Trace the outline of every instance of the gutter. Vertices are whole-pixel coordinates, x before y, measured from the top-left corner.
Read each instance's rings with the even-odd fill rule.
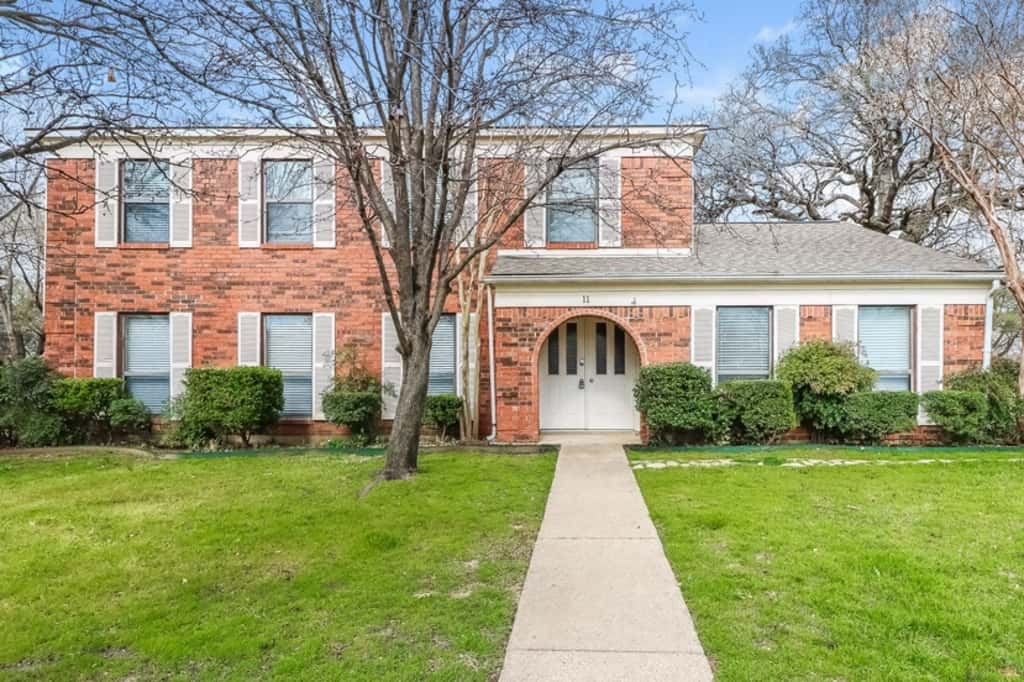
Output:
[[[486,439],[490,443],[494,443],[496,439],[496,384],[495,367],[494,344],[494,310],[493,287],[488,285],[487,291],[488,329],[488,348],[490,409],[491,425],[490,432]]]
[[[976,272],[939,272],[899,274],[873,273],[842,275],[814,274],[778,274],[774,273],[726,274],[683,273],[673,274],[628,273],[531,275],[491,275],[485,281],[495,284],[526,284],[592,282],[607,283],[611,281],[664,282],[773,282],[777,281],[810,282],[819,282],[902,281],[991,281],[994,276],[1001,274],[997,271],[980,271]]]
[[[984,330],[983,353],[983,368],[988,369],[991,364],[991,349],[993,329],[994,304],[993,297],[1002,285],[1001,279],[993,279],[989,290],[986,296]]]

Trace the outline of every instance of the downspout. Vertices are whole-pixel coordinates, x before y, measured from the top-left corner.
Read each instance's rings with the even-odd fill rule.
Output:
[[[488,285],[487,290],[488,328],[488,350],[489,372],[490,409],[491,425],[490,432],[486,439],[489,443],[493,443],[496,438],[496,386],[494,345],[494,311],[493,290],[492,286]]]
[[[991,364],[991,352],[993,317],[993,296],[1000,287],[1002,282],[998,279],[993,279],[991,287],[986,296],[985,320],[984,325],[983,368],[988,369]]]

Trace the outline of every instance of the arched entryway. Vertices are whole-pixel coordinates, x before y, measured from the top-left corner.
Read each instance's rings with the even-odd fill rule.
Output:
[[[537,362],[539,393],[539,423],[541,431],[639,429],[641,420],[633,405],[633,390],[641,362],[636,342],[623,326],[614,320],[596,316],[579,316],[562,321],[550,331],[541,346]]]

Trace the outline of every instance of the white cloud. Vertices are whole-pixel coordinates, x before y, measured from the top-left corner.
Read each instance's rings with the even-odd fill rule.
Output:
[[[797,27],[797,22],[791,19],[782,26],[778,27],[766,25],[761,28],[754,37],[754,41],[758,43],[767,43],[772,42],[794,31]]]

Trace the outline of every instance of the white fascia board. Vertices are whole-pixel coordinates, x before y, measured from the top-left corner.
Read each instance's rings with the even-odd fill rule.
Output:
[[[919,283],[980,282],[989,283],[1002,273],[994,271],[972,272],[833,275],[809,274],[793,274],[789,275],[769,274],[662,273],[611,273],[548,275],[492,275],[487,278],[488,282],[498,285],[517,284],[537,284],[550,285],[562,283],[586,283],[605,282],[609,280],[672,284],[698,283],[712,281],[726,283],[732,282],[761,283],[795,282],[828,284],[837,283],[889,282],[900,283]],[[621,253],[608,255],[627,255]]]
[[[688,248],[634,248],[612,247],[602,247],[589,249],[561,249],[535,248],[513,249],[498,249],[497,257],[507,256],[521,258],[565,258],[569,259],[591,257],[635,257],[639,256],[654,257],[686,257],[692,255],[692,250]]]

